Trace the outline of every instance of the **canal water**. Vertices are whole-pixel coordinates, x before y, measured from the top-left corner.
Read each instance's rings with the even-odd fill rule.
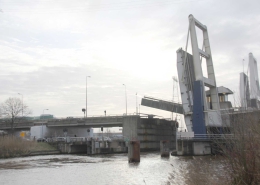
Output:
[[[223,159],[210,156],[198,157],[181,157],[171,156],[168,158],[161,158],[159,153],[154,152],[152,153],[141,153],[141,163],[128,163],[127,154],[100,155],[96,156],[72,155],[58,155],[38,156],[18,158],[0,160],[0,179],[1,185],[79,185],[115,185],[120,184],[138,185],[181,184],[223,184],[226,178],[224,168],[224,163]]]

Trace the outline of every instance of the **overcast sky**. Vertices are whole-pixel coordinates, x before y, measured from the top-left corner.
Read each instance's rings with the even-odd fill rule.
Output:
[[[245,72],[247,69],[248,55],[251,51],[256,59],[260,60],[260,0],[134,0],[130,1],[110,0],[19,0],[0,0],[0,102],[4,102],[9,97],[21,97],[18,93],[23,94],[24,101],[33,111],[33,116],[39,116],[45,108],[50,110],[44,112],[58,117],[83,116],[81,109],[85,107],[86,97],[86,76],[91,76],[88,80],[88,115],[103,115],[105,109],[108,115],[125,113],[125,86],[121,85],[126,83],[128,113],[134,113],[136,109],[136,92],[138,107],[144,95],[170,100],[173,96],[173,76],[177,76],[176,61],[176,50],[181,47],[185,49],[188,26],[188,17],[190,13],[208,28],[214,66],[218,86],[225,86],[235,91],[235,96],[238,96],[239,73],[243,71],[242,59],[245,59]],[[141,106],[141,112],[169,117],[171,113]],[[231,95],[230,100],[234,100]]]

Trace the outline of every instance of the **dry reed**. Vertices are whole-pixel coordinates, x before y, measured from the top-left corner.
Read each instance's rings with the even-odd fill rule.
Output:
[[[232,114],[230,121],[230,132],[234,137],[224,137],[222,141],[216,140],[215,143],[220,150],[219,152],[226,158],[227,172],[230,179],[230,184],[243,185],[253,185],[260,184],[260,125],[259,121],[260,115],[259,111],[251,112],[250,111],[238,114]]]
[[[0,137],[0,158],[18,157],[19,156],[27,155],[30,153],[30,149],[34,147],[35,146],[35,142],[31,141],[23,140],[25,139],[18,138],[14,136],[3,136],[5,137]]]

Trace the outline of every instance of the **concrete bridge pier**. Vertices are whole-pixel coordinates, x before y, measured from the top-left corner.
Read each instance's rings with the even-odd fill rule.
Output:
[[[136,162],[140,162],[140,142],[135,140],[133,140],[129,142],[128,149],[128,161],[129,163]]]
[[[140,116],[136,115],[134,116],[125,116],[123,120],[123,133],[124,139],[128,141],[135,140],[140,141],[140,150],[143,151],[147,151],[160,150],[160,142],[161,140],[165,140],[169,141],[169,149],[174,150],[176,150],[176,132],[177,128],[176,127],[177,125],[175,121],[165,120],[166,119],[150,118],[141,118]]]
[[[160,151],[161,157],[169,157],[170,153],[169,145],[169,141],[162,140],[161,142],[160,140]]]

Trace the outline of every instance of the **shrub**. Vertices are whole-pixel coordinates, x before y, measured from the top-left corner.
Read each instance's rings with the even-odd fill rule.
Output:
[[[230,119],[230,132],[232,135],[232,137],[227,137],[226,138],[224,134],[223,140],[216,140],[215,143],[216,144],[227,161],[227,171],[229,175],[231,184],[242,185],[242,184],[251,185],[260,184],[260,125],[259,121],[260,115],[259,111],[251,112],[247,111],[247,112],[237,114],[233,114]]]

